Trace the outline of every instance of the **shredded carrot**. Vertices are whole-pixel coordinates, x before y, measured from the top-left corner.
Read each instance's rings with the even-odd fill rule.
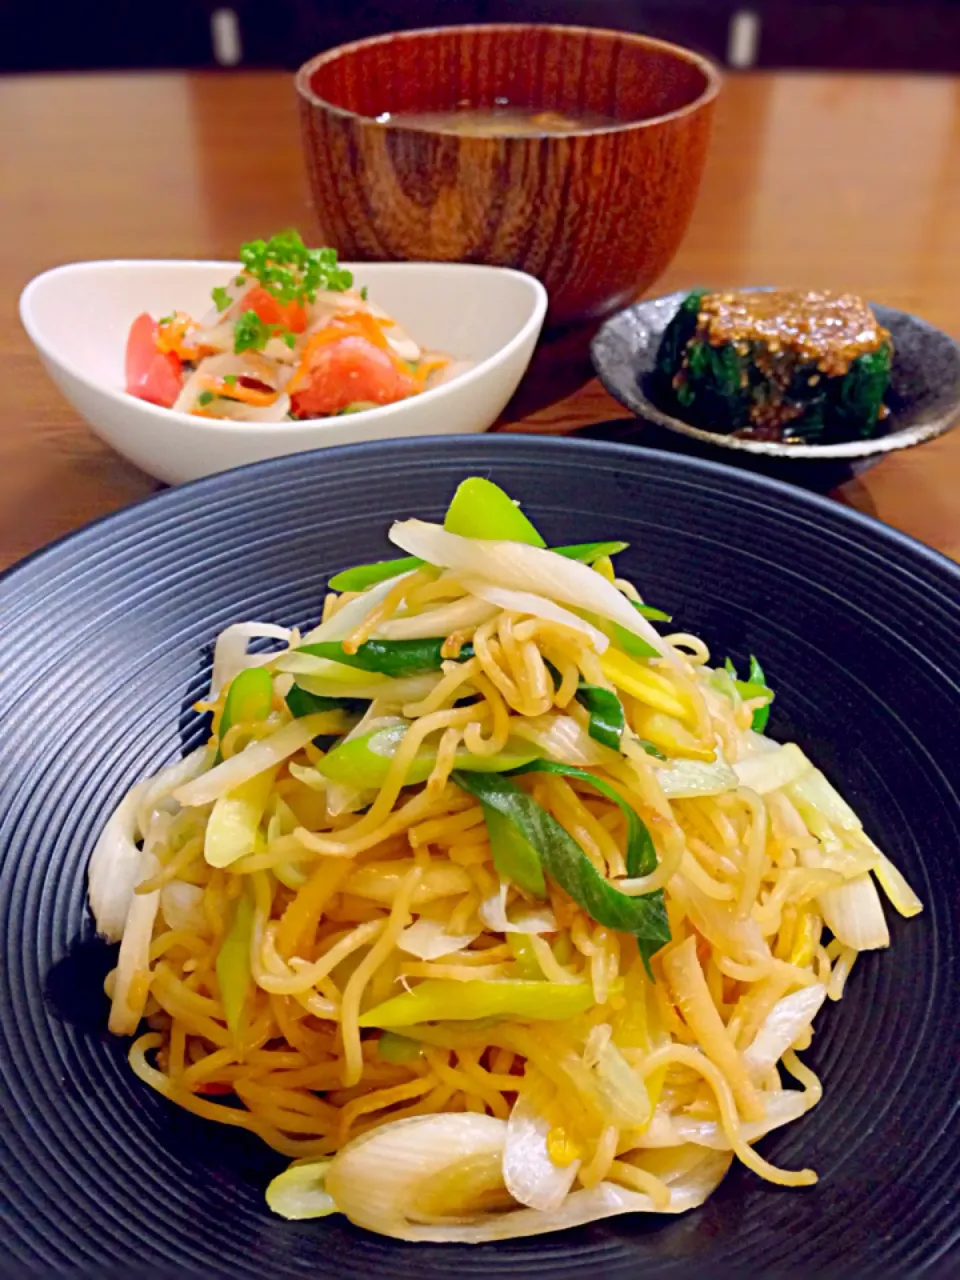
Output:
[[[412,372],[412,376],[418,382],[421,391],[432,373],[447,367],[450,362],[448,358],[437,356],[422,359]]]
[[[275,389],[263,390],[245,385],[239,378],[235,382],[227,383],[221,378],[211,378],[202,379],[203,389],[208,390],[220,397],[259,407],[265,407],[275,403],[281,393]]]
[[[172,353],[182,360],[193,360],[197,358],[197,346],[188,340],[188,335],[196,326],[192,318],[186,312],[176,312],[167,324],[159,324],[157,328],[156,345],[158,351],[165,354]]]

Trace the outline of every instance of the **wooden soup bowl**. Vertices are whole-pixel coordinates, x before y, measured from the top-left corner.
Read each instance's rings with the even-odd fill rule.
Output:
[[[622,32],[544,25],[475,25],[404,32],[357,41],[319,55],[303,65],[297,75],[304,152],[322,238],[346,259],[467,261],[517,268],[539,277],[550,293],[549,321],[559,324],[603,316],[647,290],[672,260],[688,224],[697,195],[720,76],[710,62],[692,52],[664,42]],[[615,120],[616,127],[549,136],[472,136],[378,120],[378,115],[492,107],[505,101],[516,107],[556,111],[575,118],[589,112]]]

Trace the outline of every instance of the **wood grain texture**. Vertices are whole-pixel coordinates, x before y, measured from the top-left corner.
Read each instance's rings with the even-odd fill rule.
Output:
[[[198,74],[0,78],[0,169],[5,235],[0,238],[0,350],[0,568],[103,514],[143,497],[158,486],[102,445],[60,397],[38,362],[16,316],[16,296],[33,274],[60,263],[83,258],[132,257],[230,258],[241,241],[290,225],[309,229],[309,200],[300,151],[296,95],[289,74],[251,73],[229,76]],[[756,74],[730,77],[720,97],[698,205],[681,249],[656,287],[657,293],[700,284],[718,287],[764,283],[847,289],[917,313],[960,339],[960,80],[906,76]],[[960,436],[958,429],[940,440],[885,461],[835,495],[960,560]],[[592,377],[587,355],[591,325],[544,342],[504,421],[514,430],[567,433],[625,415]]]
[[[517,268],[540,277],[550,293],[549,321],[563,323],[602,316],[648,289],[675,255],[692,213],[700,183],[719,78],[704,59],[670,45],[629,34],[556,26],[488,25],[402,33],[357,42],[313,59],[298,74],[304,144],[320,235],[349,259],[470,261]],[[460,104],[491,108],[499,98],[519,107],[554,110],[576,119],[589,112],[619,121],[623,128],[575,135],[539,137],[468,137],[377,121],[380,114],[454,110]]]

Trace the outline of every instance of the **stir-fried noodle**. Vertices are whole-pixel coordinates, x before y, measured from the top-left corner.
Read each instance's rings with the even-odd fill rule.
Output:
[[[889,943],[873,875],[906,915],[921,905],[845,803],[795,745],[777,746],[761,733],[772,694],[757,663],[746,680],[713,661],[701,638],[652,628],[633,586],[616,578],[605,545],[548,553],[525,518],[488,482],[466,481],[443,529],[411,520],[393,528],[394,540],[418,559],[344,574],[347,589],[327,595],[321,626],[306,636],[247,625],[223,633],[209,703],[214,732],[207,747],[133,790],[102,835],[91,870],[91,900],[102,930],[122,940],[118,967],[108,978],[113,1032],[134,1035],[129,1061],[143,1081],[199,1117],[247,1129],[298,1163],[271,1187],[271,1204],[289,1217],[340,1210],[367,1227],[403,1238],[480,1240],[548,1230],[628,1210],[680,1211],[704,1200],[735,1156],[767,1181],[790,1187],[815,1182],[813,1171],[775,1168],[751,1144],[818,1103],[821,1083],[801,1059],[823,999],[839,1000],[859,952]],[[286,635],[287,649],[247,656],[250,634]]]

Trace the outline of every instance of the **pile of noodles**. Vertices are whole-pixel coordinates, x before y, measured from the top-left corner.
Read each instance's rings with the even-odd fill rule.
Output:
[[[107,826],[91,867],[91,898],[102,933],[122,939],[118,967],[107,981],[112,1031],[134,1035],[129,1061],[140,1079],[199,1117],[248,1130],[297,1162],[270,1201],[289,1217],[339,1210],[368,1228],[409,1239],[481,1240],[544,1231],[624,1211],[681,1211],[705,1199],[735,1156],[761,1177],[784,1187],[811,1184],[815,1173],[774,1168],[751,1144],[818,1104],[822,1085],[801,1059],[823,999],[839,1000],[860,950],[888,945],[874,874],[905,915],[921,906],[839,796],[795,747],[778,747],[750,726],[769,696],[713,667],[703,641],[683,633],[656,636],[657,656],[625,659],[614,627],[574,603],[581,579],[567,581],[569,560],[538,591],[520,591],[490,542],[489,573],[417,521],[394,536],[430,562],[365,591],[327,595],[317,636],[339,639],[346,654],[372,638],[446,637],[437,672],[390,679],[297,652],[311,637],[267,626],[232,627],[221,639],[210,701],[214,733],[207,747],[134,788]],[[637,939],[602,925],[548,876],[544,898],[523,891],[497,873],[483,805],[451,778],[458,752],[494,757],[512,741],[605,781],[648,828],[658,859],[652,874],[627,876],[625,810],[581,777],[531,771],[512,780],[564,828],[605,881],[633,897],[663,891],[670,938],[645,964]],[[380,786],[370,793],[324,776],[325,750],[378,726],[406,723]],[[249,789],[249,760],[259,768],[260,803],[252,847],[227,866],[210,865],[208,827],[218,804]],[[470,1015],[474,994],[506,981],[541,982],[545,992],[576,985],[579,1003],[573,1016]],[[384,1031],[364,1016],[429,979],[463,985],[464,1012]],[[266,717],[218,731],[231,677],[255,663],[272,673],[272,705]],[[616,691],[627,717],[618,752],[594,740],[580,685]],[[294,718],[285,699],[295,681],[318,695],[354,698],[353,707]],[[640,597],[601,557],[589,571],[628,602]],[[270,654],[247,655],[251,635],[274,635],[287,646]],[[405,783],[412,761],[427,752],[433,762],[426,782]],[[246,903],[248,934],[231,928]]]

